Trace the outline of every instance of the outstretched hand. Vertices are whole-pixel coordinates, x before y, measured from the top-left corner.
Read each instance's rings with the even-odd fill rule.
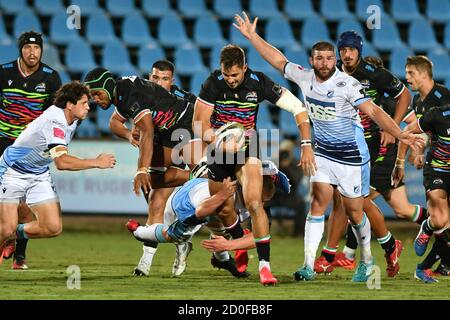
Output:
[[[415,151],[422,150],[420,149],[424,148],[426,142],[424,138],[419,134],[414,134],[409,131],[402,131],[399,140],[403,143],[409,145],[412,150]]]
[[[248,39],[250,39],[256,32],[256,26],[258,19],[258,17],[255,18],[253,22],[251,22],[249,18],[245,12],[242,12],[242,17],[238,14],[235,15],[235,22],[237,23],[233,23],[233,26],[239,30],[242,34],[242,35]]]

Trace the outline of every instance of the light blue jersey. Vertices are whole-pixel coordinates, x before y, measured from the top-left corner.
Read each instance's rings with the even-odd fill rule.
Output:
[[[48,150],[57,145],[62,145],[67,146],[71,140],[75,132],[77,126],[78,120],[74,121],[71,125],[68,124],[64,114],[64,110],[55,106],[51,106],[41,115],[28,125],[11,146],[5,149],[3,156],[3,160],[7,166],[21,173],[29,173],[39,175],[49,170],[49,165],[53,161]]]
[[[181,188],[177,190],[171,198],[171,204],[172,210],[180,221],[184,222],[186,219],[191,217],[195,215],[195,211],[199,204],[203,201],[211,196],[209,192],[208,183],[208,179],[202,178],[197,178],[189,181],[184,184]]]
[[[313,70],[304,69],[302,66],[289,62],[285,66],[285,77],[294,82],[301,88],[304,100],[313,125],[315,141],[315,154],[340,163],[350,165],[363,165],[371,159],[364,137],[364,132],[357,109],[358,105],[371,99],[365,95],[359,81],[343,72],[336,69],[335,73],[325,82],[318,82]]]

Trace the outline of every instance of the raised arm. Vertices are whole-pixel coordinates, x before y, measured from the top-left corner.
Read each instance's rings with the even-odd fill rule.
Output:
[[[252,23],[249,18],[245,12],[243,12],[242,17],[236,13],[235,18],[235,22],[237,22],[232,25],[235,27],[242,33],[242,35],[248,39],[252,45],[266,61],[272,65],[276,69],[282,73],[284,73],[284,67],[288,60],[279,50],[271,45],[259,36],[256,31],[256,25],[258,20],[257,16]]]

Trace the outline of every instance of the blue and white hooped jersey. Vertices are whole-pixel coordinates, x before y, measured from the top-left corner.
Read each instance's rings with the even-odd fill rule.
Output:
[[[6,164],[13,169],[21,173],[41,174],[49,170],[49,164],[53,161],[48,150],[57,145],[62,145],[67,146],[71,140],[77,127],[78,120],[74,121],[71,125],[68,124],[63,109],[53,105],[50,107],[41,115],[29,124],[12,145],[5,149],[3,154],[3,158]]]
[[[337,69],[330,79],[321,83],[317,81],[313,69],[305,69],[299,65],[289,62],[285,66],[285,77],[294,82],[301,88],[304,100],[313,125],[315,140],[315,154],[343,164],[354,165],[361,165],[367,163],[371,158],[364,137],[364,131],[357,109],[358,105],[371,99],[363,93],[364,91],[359,81],[343,72]]]
[[[172,210],[180,221],[184,221],[191,216],[195,215],[195,211],[201,202],[210,197],[209,189],[208,184],[208,179],[202,178],[195,178],[187,182],[179,189],[174,193],[171,199],[171,204]]]

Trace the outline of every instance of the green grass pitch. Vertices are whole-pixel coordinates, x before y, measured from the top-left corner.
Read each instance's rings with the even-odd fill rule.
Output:
[[[33,240],[29,241],[28,259],[30,269],[25,271],[11,271],[11,260],[4,260],[0,268],[0,285],[1,299],[86,299],[90,300],[103,299],[148,299],[177,300],[192,299],[197,300],[222,299],[226,300],[267,299],[277,300],[328,299],[349,299],[353,300],[376,299],[449,299],[450,279],[443,277],[439,277],[440,282],[435,284],[423,284],[414,280],[414,270],[419,258],[415,256],[412,244],[416,229],[403,230],[398,237],[404,242],[405,248],[400,260],[401,266],[400,274],[394,279],[387,278],[385,274],[385,262],[381,248],[377,243],[373,242],[372,248],[377,264],[381,270],[380,289],[368,289],[365,283],[351,283],[352,272],[340,268],[327,276],[318,275],[313,282],[295,282],[291,275],[303,261],[303,238],[274,236],[271,247],[271,266],[280,283],[273,287],[264,287],[259,284],[256,251],[251,249],[249,267],[250,277],[246,279],[235,279],[225,270],[213,269],[209,261],[210,253],[200,247],[200,242],[207,234],[200,234],[194,238],[194,249],[189,257],[187,270],[180,278],[172,278],[171,270],[176,248],[171,244],[161,244],[155,257],[150,277],[132,277],[131,272],[141,256],[142,246],[120,225],[110,232],[102,231],[98,233],[66,229],[59,238]],[[81,272],[80,289],[67,289],[67,267],[71,265],[78,265]]]

